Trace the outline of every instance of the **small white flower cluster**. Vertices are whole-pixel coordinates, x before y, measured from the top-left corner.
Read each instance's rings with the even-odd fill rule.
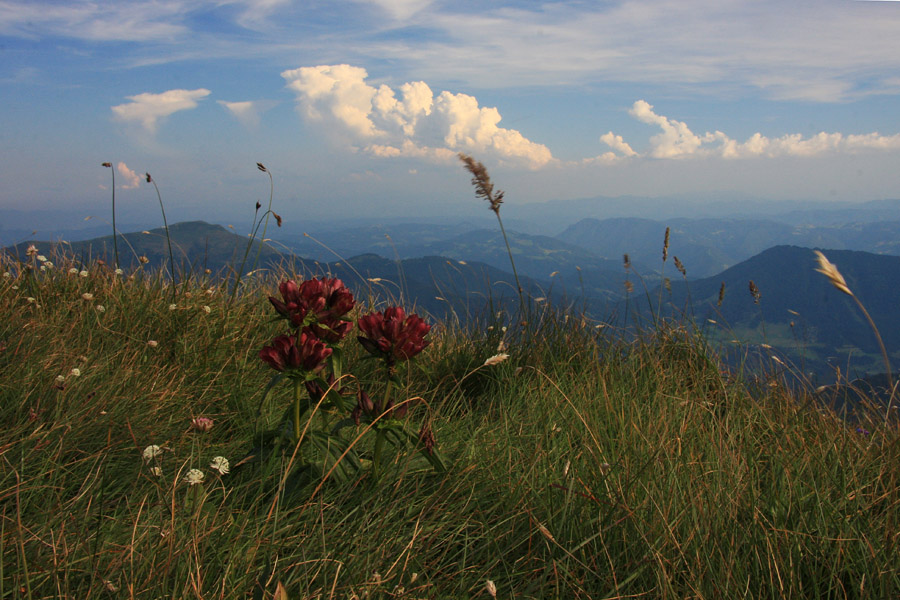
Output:
[[[144,460],[147,461],[153,460],[162,454],[162,449],[157,445],[148,445],[143,451],[142,455]]]
[[[220,456],[216,456],[212,460],[209,466],[220,475],[227,475],[230,471],[230,463],[227,458]],[[205,474],[201,469],[192,468],[185,474],[184,481],[190,485],[202,484],[205,479]],[[163,449],[159,446],[154,444],[148,446],[143,450],[142,455],[144,462],[149,462],[153,461],[162,455]],[[149,466],[150,473],[155,476],[160,477],[163,473],[162,468],[158,465]]]
[[[221,475],[229,474],[230,470],[230,464],[228,460],[224,457],[220,456],[215,456],[210,464],[210,468],[216,471]]]
[[[198,469],[190,469],[186,475],[184,479],[188,484],[193,485],[202,483],[205,477],[204,473]]]

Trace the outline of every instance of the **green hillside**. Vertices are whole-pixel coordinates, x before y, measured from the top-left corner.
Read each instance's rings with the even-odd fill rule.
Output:
[[[412,329],[373,328],[387,313],[372,313],[394,302],[387,296],[359,297],[346,315],[353,325],[343,341],[333,342],[342,375],[335,394],[302,385],[336,373],[335,354],[301,357],[283,372],[272,369],[289,328],[267,299],[290,272],[255,280],[234,300],[216,280],[179,285],[175,299],[168,280],[145,268],[123,278],[105,267],[47,254],[52,266],[32,255],[23,263],[5,256],[0,267],[0,503],[0,598],[487,598],[493,590],[501,598],[895,598],[900,592],[896,535],[900,502],[900,426],[863,403],[853,424],[817,407],[818,397],[779,370],[755,371],[728,365],[688,321],[664,321],[633,336],[533,302],[528,323],[508,312],[472,327],[432,319]],[[385,336],[414,343],[412,357],[377,343]],[[792,249],[781,249],[765,260],[780,278]],[[764,307],[777,289],[756,273]],[[833,259],[851,274],[852,266],[836,253]],[[328,302],[314,313],[328,317]]]

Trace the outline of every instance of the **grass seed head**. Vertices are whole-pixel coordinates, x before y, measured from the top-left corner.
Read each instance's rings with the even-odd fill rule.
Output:
[[[844,278],[835,265],[829,261],[821,251],[816,250],[815,253],[819,267],[816,271],[825,275],[833,286],[840,291],[852,297],[853,293],[848,286]]]

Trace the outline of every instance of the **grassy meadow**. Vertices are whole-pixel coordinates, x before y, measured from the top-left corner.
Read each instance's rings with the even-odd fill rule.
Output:
[[[438,473],[415,452],[390,454],[376,478],[368,467],[372,441],[353,426],[343,431],[362,459],[342,479],[332,471],[300,481],[290,479],[293,449],[253,454],[261,432],[272,428],[292,402],[289,388],[275,385],[264,398],[272,373],[258,353],[280,330],[268,298],[289,273],[247,280],[234,298],[224,282],[196,276],[174,290],[158,272],[115,273],[109,266],[52,256],[49,264],[34,257],[0,266],[0,598],[360,599],[365,598],[896,598],[900,593],[900,434],[874,409],[850,425],[815,403],[811,392],[772,373],[723,367],[717,353],[689,322],[661,321],[645,327],[636,338],[524,299],[528,322],[503,312],[476,326],[431,322],[430,343],[403,373],[395,398],[418,399],[405,417],[415,426],[428,419],[447,470]],[[343,343],[344,371],[362,379],[372,373],[354,329]],[[389,299],[360,298],[350,318],[386,306]],[[231,471],[222,474],[210,466],[216,456],[228,459]],[[484,361],[502,352],[509,357],[493,365]]]

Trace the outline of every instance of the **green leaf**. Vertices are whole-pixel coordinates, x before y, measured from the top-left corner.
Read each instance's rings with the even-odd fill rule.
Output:
[[[262,408],[265,401],[270,391],[280,382],[283,377],[283,373],[275,373],[269,381],[266,386],[263,393],[257,412],[257,417],[261,416],[262,412]]]
[[[351,480],[360,471],[361,467],[357,454],[350,446],[349,441],[337,436],[333,436],[321,431],[313,431],[309,438],[312,445],[322,456],[321,466],[323,476],[331,471],[330,477],[339,482],[345,482]]]

